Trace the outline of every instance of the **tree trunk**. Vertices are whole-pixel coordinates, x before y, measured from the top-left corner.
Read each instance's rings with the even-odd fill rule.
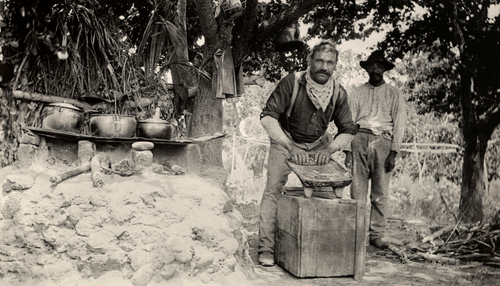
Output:
[[[481,221],[483,218],[483,212],[482,195],[485,189],[485,184],[483,178],[485,170],[484,167],[484,156],[486,151],[487,139],[483,140],[481,135],[475,136],[464,136],[465,145],[462,175],[462,182],[460,203],[459,210],[462,221],[467,223]]]
[[[459,207],[459,212],[463,222],[473,222],[482,221],[483,217],[482,195],[485,189],[483,177],[484,173],[484,157],[489,137],[485,135],[486,131],[481,129],[478,123],[476,108],[473,103],[472,94],[472,90],[474,90],[474,83],[472,75],[469,70],[463,69],[461,73],[460,87],[461,99],[461,106],[463,115],[462,124],[462,130],[465,144],[462,174],[462,180],[461,195]]]
[[[211,82],[203,78],[200,78],[198,93],[194,98],[193,111],[190,127],[188,133],[191,138],[223,131],[223,113],[222,100],[216,98],[214,93],[212,91]],[[203,164],[208,164],[222,167],[222,140],[218,139],[205,142],[200,144]]]

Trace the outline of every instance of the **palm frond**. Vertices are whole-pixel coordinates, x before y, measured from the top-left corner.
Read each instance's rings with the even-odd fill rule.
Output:
[[[163,17],[155,10],[151,14],[139,45],[138,52],[139,56],[144,54],[145,63],[144,64],[147,78],[153,76],[155,71],[155,67],[162,63],[160,59],[167,60],[167,64],[173,58],[173,54],[183,52],[187,50],[187,44],[185,39],[175,25]]]

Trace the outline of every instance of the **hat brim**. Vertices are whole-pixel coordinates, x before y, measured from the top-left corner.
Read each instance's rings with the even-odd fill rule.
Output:
[[[384,67],[386,71],[393,69],[396,66],[390,62],[386,60],[376,60],[374,61],[360,61],[360,66],[365,69],[366,69],[367,66],[373,63],[377,63],[376,62],[383,64]]]

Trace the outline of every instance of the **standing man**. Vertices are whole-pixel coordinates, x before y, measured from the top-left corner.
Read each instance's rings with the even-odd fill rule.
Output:
[[[386,225],[386,221],[388,198],[388,189],[392,171],[395,166],[395,159],[400,149],[406,125],[406,111],[404,99],[400,91],[395,87],[385,82],[383,76],[384,72],[392,69],[395,65],[386,60],[382,51],[374,51],[366,61],[361,61],[360,66],[365,69],[369,76],[368,82],[354,89],[349,99],[353,120],[359,128],[357,134],[351,143],[352,149],[345,150],[346,156],[345,165],[352,168],[353,180],[351,186],[351,198],[366,203],[370,178],[371,180],[371,215],[369,227],[369,243],[380,249],[387,248],[388,244],[383,238]]]
[[[309,155],[313,156],[317,164],[324,164],[328,162],[332,153],[346,148],[350,143],[356,131],[350,110],[345,89],[336,83],[332,76],[337,64],[338,54],[333,41],[323,41],[312,49],[309,59],[308,69],[295,80],[296,74],[290,74],[281,80],[269,98],[260,116],[262,125],[268,133],[271,140],[268,163],[267,184],[261,201],[258,250],[259,254],[259,264],[263,266],[274,266],[275,225],[277,212],[277,197],[286,183],[291,170],[285,160],[290,158],[299,164],[303,164],[309,161]],[[338,129],[338,134],[335,139],[326,131],[330,121],[334,121]],[[292,101],[292,94],[296,94],[296,98]]]

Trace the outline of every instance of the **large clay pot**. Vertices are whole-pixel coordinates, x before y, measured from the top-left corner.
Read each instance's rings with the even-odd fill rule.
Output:
[[[136,121],[134,116],[125,115],[107,114],[98,114],[92,116],[90,120],[90,130],[92,136],[109,137],[115,137],[130,138],[134,136],[136,129]]]
[[[299,24],[297,23],[292,23],[292,24],[282,29],[277,35],[275,39],[275,52],[286,52],[302,48],[304,44],[299,38],[300,37]]]
[[[44,107],[42,114],[42,128],[50,129],[54,129],[64,131],[71,131],[75,132],[79,130],[83,122],[84,117],[81,109],[74,106],[70,104],[64,103],[53,103]]]
[[[172,124],[165,120],[153,118],[152,118],[137,122],[137,137],[151,138],[162,139],[170,140],[172,136]]]

